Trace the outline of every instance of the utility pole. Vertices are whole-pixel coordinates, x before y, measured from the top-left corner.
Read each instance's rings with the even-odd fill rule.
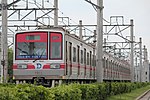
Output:
[[[79,36],[81,40],[83,40],[82,35],[82,20],[79,20]]]
[[[140,82],[142,82],[142,38],[139,39],[140,43],[139,41],[140,53],[140,58],[139,56],[140,60],[139,68],[140,72]]]
[[[1,72],[2,72],[1,77],[1,82],[7,83],[7,77],[8,73],[7,75],[8,71],[8,50],[7,46],[8,48],[7,37],[7,0],[2,0],[1,2],[2,10],[1,8],[2,16],[2,28],[1,41],[1,45],[2,43],[1,48],[1,63],[2,67]]]
[[[97,56],[96,61],[96,76],[97,82],[103,82],[103,61],[102,63],[103,57],[103,0],[97,0],[97,5],[91,2],[91,0],[84,0],[87,2],[91,4],[97,8],[97,28],[96,32],[97,36],[96,49],[96,56],[97,54],[96,58]]]
[[[130,74],[131,72],[131,82],[134,82],[134,43],[133,36],[134,38],[133,31],[133,20],[130,20],[131,30],[130,28],[131,33],[130,31],[131,36],[130,34],[131,47],[130,57],[131,69]]]
[[[54,14],[54,27],[58,27],[58,0],[54,0],[54,9],[55,7]]]
[[[97,56],[96,61],[97,59],[96,68],[96,74],[97,82],[103,82],[103,66],[102,62],[103,56],[103,0],[97,0],[97,7],[98,5],[97,10],[97,32],[96,30],[97,34],[97,47],[96,50],[97,48],[96,54]]]

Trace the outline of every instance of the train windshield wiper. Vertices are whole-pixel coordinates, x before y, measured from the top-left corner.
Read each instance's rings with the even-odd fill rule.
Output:
[[[20,50],[23,54],[24,53],[28,55],[28,52],[23,50],[19,48],[16,49]]]
[[[40,57],[39,57],[32,62],[34,62],[41,59],[41,56],[42,57],[45,50],[42,50],[42,52],[40,56]]]

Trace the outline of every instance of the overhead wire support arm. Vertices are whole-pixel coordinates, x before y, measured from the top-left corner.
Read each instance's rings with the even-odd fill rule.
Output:
[[[91,0],[84,0],[87,2],[91,4],[97,8],[102,9],[105,7],[101,7],[91,2]]]
[[[22,8],[14,8],[12,9],[7,9],[10,10],[21,10],[19,11],[24,10],[54,10],[56,8],[24,8],[26,9]]]
[[[7,9],[8,8],[17,3],[22,0],[17,0],[7,5]]]
[[[34,20],[37,20],[43,17],[49,13],[53,11],[51,10],[49,11],[36,19]]]
[[[17,0],[11,3],[6,5],[7,9],[13,5],[19,2],[20,1],[22,0]],[[2,10],[2,4],[0,4],[0,10]]]

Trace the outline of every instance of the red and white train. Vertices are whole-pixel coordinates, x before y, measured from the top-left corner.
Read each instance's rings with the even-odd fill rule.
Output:
[[[89,44],[86,43],[75,35],[71,34],[62,28],[51,28],[51,29],[44,30],[46,29],[41,30],[27,31],[17,32],[14,37],[14,48],[13,71],[13,76],[15,81],[21,81],[32,82],[36,79],[38,79],[43,82],[46,83],[51,84],[53,80],[54,81],[60,81],[61,83],[61,80],[68,81],[75,81],[73,80],[80,81],[95,81],[96,79],[96,61],[95,48],[93,45]],[[103,59],[104,80],[109,81],[113,80],[118,81],[130,81],[130,66],[128,62],[126,61],[115,58],[109,54],[104,52]]]

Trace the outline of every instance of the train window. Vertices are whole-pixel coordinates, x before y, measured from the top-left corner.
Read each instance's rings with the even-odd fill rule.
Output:
[[[147,75],[147,72],[145,72],[145,75]]]
[[[103,68],[105,68],[105,58],[102,59]]]
[[[104,56],[104,68],[106,68],[106,58]]]
[[[70,67],[70,75],[72,75],[72,44],[73,43],[69,42],[69,48],[68,52],[69,50],[69,55]]]
[[[110,62],[110,68],[112,71],[112,59]]]
[[[72,43],[69,42],[69,61],[72,61]]]
[[[66,75],[68,75],[68,49],[67,40],[66,43]]]
[[[87,53],[87,65],[89,65],[89,53]]]
[[[84,49],[84,63],[86,66],[86,49]]]
[[[27,35],[26,38],[26,40],[40,40],[40,35]]]
[[[92,71],[91,69],[92,65],[91,67],[92,63],[91,61],[92,59],[92,52],[90,50],[90,76],[92,76]]]
[[[80,53],[80,46],[77,46],[77,57],[78,69],[78,73],[77,73],[79,76],[80,72],[80,65],[79,67],[80,59],[79,57]]]
[[[94,66],[94,55],[92,55],[92,66]]]
[[[92,64],[91,59],[92,61],[92,52],[90,50],[90,67]]]
[[[15,43],[16,41],[15,46],[16,51],[15,55],[15,59],[23,60],[26,59],[30,60],[37,59],[47,59],[48,57],[48,52],[47,48],[48,50],[47,45],[48,37],[46,36],[48,36],[47,32],[26,32],[24,33],[20,33],[22,34],[18,33],[16,34]]]
[[[96,67],[96,56],[94,54],[94,67]]]
[[[78,47],[77,45],[77,62],[80,63],[79,55],[81,55],[79,53],[80,49],[79,45]]]
[[[114,62],[112,60],[111,65],[112,63],[112,70],[114,70]]]
[[[114,70],[117,71],[117,67],[115,62],[114,65]]]
[[[55,43],[51,43],[51,48],[52,46],[51,53],[51,58],[61,58],[60,49],[60,47],[61,43],[59,43],[53,42]]]
[[[73,47],[73,62],[76,62],[76,49],[77,48]]]
[[[106,59],[106,69],[108,69],[108,59]]]
[[[50,59],[62,59],[62,34],[60,33],[51,33],[50,36]]]
[[[81,50],[81,64],[83,64],[83,50]]]

